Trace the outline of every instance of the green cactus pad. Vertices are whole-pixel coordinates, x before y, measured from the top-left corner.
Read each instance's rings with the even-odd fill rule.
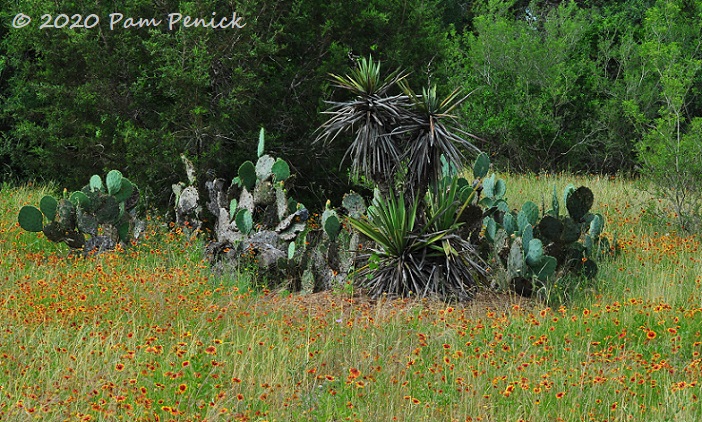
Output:
[[[31,232],[41,232],[43,228],[43,219],[44,217],[41,211],[37,208],[33,206],[28,205],[21,208],[18,217],[18,221],[21,227],[25,230]]]
[[[594,196],[591,190],[585,186],[581,186],[570,194],[566,202],[566,206],[569,214],[574,221],[581,222],[592,206],[594,201]]]
[[[338,220],[338,216],[335,210],[332,209],[329,204],[331,202],[327,201],[327,207],[330,207],[326,209],[325,209],[323,213],[322,212],[321,221],[323,227],[327,220],[327,219],[331,217],[336,217]]]
[[[482,152],[477,157],[473,167],[473,172],[474,178],[479,179],[484,178],[487,174],[489,170],[490,165],[490,161],[489,157],[486,153]]]
[[[491,198],[494,199],[494,189],[496,181],[495,178],[495,174],[493,173],[490,177],[483,179],[482,184],[483,189],[482,192],[483,196],[487,198]]]
[[[289,243],[287,254],[288,260],[292,260],[294,257],[296,249],[296,245],[294,241]]]
[[[516,219],[515,218],[511,213],[506,213],[503,218],[503,227],[509,236],[510,235],[516,232],[518,228]]]
[[[49,221],[51,222],[55,221],[58,203],[54,197],[48,195],[43,197],[40,201],[40,210]]]
[[[552,242],[556,242],[560,241],[561,235],[564,227],[560,220],[550,215],[545,215],[539,222],[537,226],[538,231],[541,236]]]
[[[544,255],[538,263],[532,267],[533,272],[540,281],[545,281],[554,274],[557,268],[557,259],[551,256]]]
[[[510,280],[518,277],[522,277],[524,273],[524,261],[523,250],[520,242],[514,241],[511,246],[507,261],[507,269]]]
[[[523,205],[521,210],[523,211],[527,219],[528,223],[534,226],[537,222],[539,218],[539,208],[535,203],[531,201],[526,201]]]
[[[557,191],[555,183],[553,187],[552,200],[552,209],[553,215],[554,217],[558,217],[560,213],[560,206]]]
[[[120,208],[119,204],[116,199],[112,196],[104,196],[99,199],[95,212],[95,216],[99,224],[113,224],[119,219],[120,215]]]
[[[542,240],[535,238],[529,241],[528,248],[525,259],[527,264],[533,269],[539,264],[544,256],[544,250]]]
[[[529,224],[527,224],[523,229],[521,235],[522,240],[522,244],[527,246],[523,246],[524,249],[528,248],[531,242],[534,238],[533,233],[533,227]]]
[[[324,223],[324,229],[325,233],[329,236],[330,240],[334,241],[338,236],[341,230],[341,223],[336,215],[330,215]]]
[[[498,179],[495,183],[495,185],[493,189],[493,193],[495,198],[503,198],[506,193],[506,184],[504,180],[500,179]]]
[[[97,175],[93,175],[90,179],[89,184],[90,191],[104,191],[104,186],[102,180],[100,176],[96,174]]]
[[[522,210],[520,210],[518,214],[516,219],[517,221],[518,231],[516,232],[521,233],[524,229],[529,223],[528,217],[527,217],[526,213]]]
[[[362,196],[352,191],[352,192],[345,194],[342,200],[342,207],[346,209],[350,217],[358,219],[365,213],[367,208],[364,200]]]
[[[259,135],[259,139],[257,149],[257,157],[262,157],[265,149],[265,131],[263,127],[260,130]]]
[[[238,168],[238,176],[242,184],[247,190],[251,191],[254,189],[256,181],[256,170],[254,164],[250,161],[246,161]]]
[[[252,216],[251,212],[247,209],[242,209],[237,212],[235,218],[235,222],[237,227],[242,234],[248,235],[252,231],[253,227],[253,223]]]
[[[235,198],[230,201],[229,210],[229,215],[230,221],[233,220],[236,214],[238,205],[238,202],[236,198]]]
[[[133,195],[134,188],[133,184],[126,178],[121,178],[121,188],[117,193],[113,194],[118,203],[124,202],[131,197],[132,193]]]
[[[604,223],[604,217],[600,214],[595,214],[594,217],[590,223],[589,234],[593,239],[597,239],[601,234],[603,229]]]
[[[278,158],[273,165],[271,171],[274,175],[275,181],[283,181],[287,180],[290,176],[290,169],[288,163],[282,159]]]
[[[84,192],[80,191],[76,191],[71,194],[68,200],[76,206],[84,209],[89,207],[91,202],[89,197]]]
[[[485,235],[489,241],[493,242],[495,239],[497,229],[497,225],[495,221],[492,217],[485,217],[484,223],[485,225]]]
[[[120,171],[116,170],[112,170],[107,174],[106,179],[107,191],[110,195],[114,195],[121,190],[122,182],[123,177]]]

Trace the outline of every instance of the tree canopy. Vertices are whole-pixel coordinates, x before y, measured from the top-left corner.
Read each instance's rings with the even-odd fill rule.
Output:
[[[119,3],[78,0],[63,2],[6,0],[0,15],[0,158],[2,179],[45,179],[76,187],[95,174],[117,167],[145,189],[156,205],[167,203],[171,184],[183,178],[179,157],[182,152],[193,159],[198,171],[231,179],[244,158],[253,154],[259,128],[265,126],[271,151],[291,163],[298,196],[307,197],[312,206],[349,187],[349,171],[338,167],[352,137],[325,148],[314,143],[316,129],[324,120],[325,101],[345,95],[334,88],[328,74],[348,74],[357,57],[373,56],[386,70],[403,69],[409,73],[407,84],[420,91],[426,85],[438,86],[443,97],[458,87],[473,93],[462,105],[460,121],[466,130],[485,140],[476,146],[495,155],[498,162],[520,170],[634,171],[658,141],[650,133],[669,131],[671,115],[677,114],[677,127],[691,139],[699,132],[691,117],[699,115],[702,1],[629,0],[624,2],[580,1],[418,1],[263,0],[225,1],[130,0]],[[167,27],[168,13],[217,20],[237,14],[241,28]],[[88,27],[87,16],[96,15],[100,23],[90,28],[69,28],[76,13]],[[13,28],[13,20],[20,12],[33,19],[25,28]],[[47,14],[55,27],[64,24],[62,13],[70,23],[60,28],[39,29]],[[110,28],[112,13],[122,13],[123,19]],[[135,26],[123,28],[130,17]]]

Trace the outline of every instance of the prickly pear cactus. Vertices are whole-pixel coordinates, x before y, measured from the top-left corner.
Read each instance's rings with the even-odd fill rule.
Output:
[[[358,219],[365,214],[367,207],[365,201],[362,196],[352,191],[344,195],[342,201],[342,206],[347,212],[350,217]]]
[[[278,158],[271,168],[272,173],[276,182],[283,182],[290,177],[290,169],[288,163],[282,159]]]
[[[132,239],[130,231],[136,222],[133,210],[139,198],[139,192],[137,187],[116,170],[112,170],[107,174],[104,185],[101,176],[94,175],[83,189],[69,194],[65,188],[63,198],[58,200],[50,196],[43,197],[40,202],[40,209],[30,206],[23,207],[18,216],[21,227],[28,231],[43,232],[47,239],[54,242],[63,242],[72,249],[83,249],[87,253],[90,245],[97,241],[99,228],[108,233],[115,233],[110,245],[120,240],[126,243]],[[86,236],[90,237],[86,243]]]
[[[568,215],[560,215],[561,208],[556,188],[554,186],[551,202],[551,209],[540,218],[540,213],[537,205],[529,201],[523,204],[519,212],[507,212],[487,217],[484,221],[484,239],[491,244],[492,262],[504,269],[511,286],[518,293],[527,295],[548,290],[556,283],[556,279],[567,273],[581,274],[587,277],[594,277],[597,272],[596,258],[603,256],[600,252],[603,248],[609,249],[609,241],[605,238],[601,238],[604,226],[604,217],[600,214],[589,213],[595,199],[591,190],[586,187],[576,188],[572,185],[568,185],[562,193]],[[496,186],[488,184],[488,193],[494,195]]]
[[[25,230],[31,232],[41,232],[44,226],[43,223],[44,216],[41,211],[37,208],[33,206],[28,205],[21,208],[18,217],[18,221],[21,227]]]

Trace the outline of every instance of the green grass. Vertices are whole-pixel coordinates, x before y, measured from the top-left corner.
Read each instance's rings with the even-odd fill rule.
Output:
[[[67,249],[18,228],[15,215],[23,204],[36,204],[48,188],[4,186],[0,196],[0,420],[82,420],[105,421],[119,420],[380,421],[547,421],[702,420],[699,379],[702,374],[702,304],[699,238],[676,233],[675,227],[650,215],[659,204],[631,181],[561,176],[508,176],[508,198],[513,207],[528,199],[540,204],[542,194],[548,203],[554,182],[560,192],[568,182],[588,185],[595,193],[595,210],[606,215],[606,235],[616,233],[625,250],[615,261],[602,263],[596,290],[587,290],[567,307],[552,309],[508,295],[481,295],[476,302],[458,305],[430,301],[400,300],[375,303],[342,291],[307,296],[249,292],[245,274],[216,275],[202,259],[203,241],[170,231],[160,222],[151,220],[143,241],[127,250],[86,258],[70,256]]]

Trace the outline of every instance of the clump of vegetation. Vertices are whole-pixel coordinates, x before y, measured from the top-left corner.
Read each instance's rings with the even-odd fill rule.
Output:
[[[40,201],[39,208],[28,204],[21,208],[18,217],[18,222],[23,229],[32,232],[42,232],[51,242],[63,242],[72,249],[98,250],[113,249],[119,242],[128,244],[134,236],[134,229],[139,227],[134,211],[139,201],[139,189],[116,169],[106,174],[105,183],[99,175],[93,175],[88,185],[80,190],[69,194],[64,190],[63,198],[58,199],[47,194]]]
[[[526,201],[518,212],[514,210],[500,210],[493,215],[485,218],[485,238],[490,244],[494,263],[505,272],[507,283],[503,287],[509,287],[524,296],[536,295],[543,299],[548,299],[550,290],[560,279],[573,275],[593,279],[598,271],[597,260],[613,252],[608,239],[601,236],[604,226],[604,218],[602,214],[590,212],[594,199],[594,194],[589,188],[582,186],[576,189],[573,185],[568,185],[563,194],[563,199],[567,212],[562,215],[559,199],[554,185],[551,205],[551,209],[542,213],[534,202]],[[493,199],[488,196],[487,201],[492,204]]]
[[[318,141],[333,141],[341,132],[353,132],[354,139],[345,154],[352,157],[351,166],[354,173],[364,175],[376,182],[379,188],[366,217],[347,219],[353,227],[374,242],[375,246],[366,248],[368,262],[358,273],[360,283],[374,298],[384,294],[393,296],[432,295],[463,300],[470,298],[479,280],[485,276],[485,266],[471,242],[458,235],[463,225],[471,227],[482,218],[482,213],[474,211],[475,190],[471,184],[455,175],[455,169],[462,168],[464,161],[459,145],[478,151],[476,147],[458,135],[455,118],[451,113],[466,97],[460,97],[458,89],[441,100],[434,86],[424,89],[421,95],[415,93],[404,80],[404,72],[396,71],[383,79],[379,64],[371,59],[360,58],[357,67],[345,76],[332,75],[335,86],[350,93],[352,98],[343,102],[333,102],[327,113],[332,117],[319,128]],[[396,84],[401,88],[401,93],[390,94]]]

